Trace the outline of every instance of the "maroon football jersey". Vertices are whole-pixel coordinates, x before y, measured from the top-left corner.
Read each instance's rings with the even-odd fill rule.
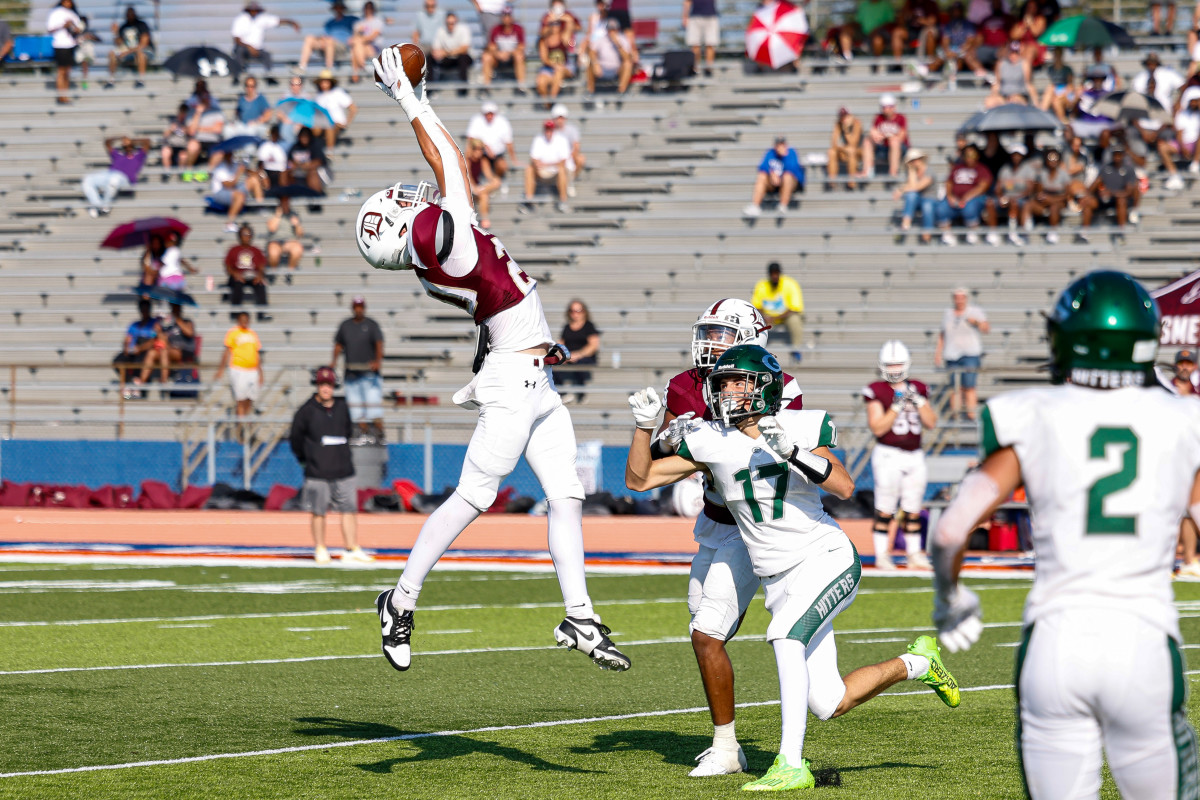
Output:
[[[445,212],[438,206],[428,206],[415,216],[410,237],[411,245],[415,255],[414,268],[427,294],[436,299],[462,309],[471,314],[477,324],[521,302],[537,283],[523,272],[496,237],[472,225],[468,231],[474,236],[478,254],[477,262],[471,271],[460,277],[451,276],[442,269],[436,242],[439,219]],[[456,231],[454,235],[461,236],[464,232]],[[444,259],[449,253],[441,253]]]
[[[905,450],[920,450],[922,427],[918,410],[910,405],[899,412],[890,430],[877,438],[879,443]],[[863,389],[864,402],[879,401],[886,411],[892,404],[895,392],[892,384],[885,381],[876,381]],[[908,380],[906,384],[923,397],[928,398],[928,387],[920,381]]]
[[[699,369],[693,368],[677,375],[669,381],[665,404],[668,411],[677,417],[692,411],[697,417],[707,420],[713,419],[711,412],[705,402]],[[797,388],[788,386],[795,380],[790,374],[784,373],[784,410],[800,410],[803,406],[803,399]]]

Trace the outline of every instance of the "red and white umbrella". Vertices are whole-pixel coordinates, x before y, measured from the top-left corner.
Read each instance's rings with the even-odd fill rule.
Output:
[[[810,33],[804,10],[784,0],[775,0],[758,9],[752,16],[746,32],[746,54],[753,60],[774,69],[797,60]]]

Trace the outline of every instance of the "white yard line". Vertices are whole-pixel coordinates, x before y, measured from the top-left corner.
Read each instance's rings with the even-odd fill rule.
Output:
[[[326,626],[322,627],[289,627],[285,629],[290,632],[308,632],[331,631],[350,630],[349,626]]]

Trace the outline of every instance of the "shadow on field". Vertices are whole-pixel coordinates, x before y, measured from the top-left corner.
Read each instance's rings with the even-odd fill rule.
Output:
[[[489,755],[528,765],[531,769],[586,774],[594,771],[555,764],[525,751],[487,741],[482,741],[463,735],[433,735],[407,732],[381,723],[361,722],[325,717],[296,718],[296,722],[312,726],[298,729],[297,733],[308,736],[337,736],[349,739],[395,739],[407,752],[406,756],[357,765],[362,770],[382,774],[391,773],[396,766],[412,762],[446,760],[474,754]]]
[[[658,730],[624,730],[597,735],[590,746],[571,748],[572,752],[582,754],[607,753],[622,751],[646,751],[659,753],[666,764],[694,767],[696,756],[712,745],[712,736],[682,734],[677,732]],[[761,763],[764,773],[774,759],[776,753],[769,753],[743,740],[741,745],[752,768]]]

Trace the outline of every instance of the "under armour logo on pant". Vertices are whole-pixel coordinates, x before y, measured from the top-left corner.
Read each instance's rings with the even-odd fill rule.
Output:
[[[536,386],[536,382],[527,380],[524,383],[526,388],[532,388]]]

